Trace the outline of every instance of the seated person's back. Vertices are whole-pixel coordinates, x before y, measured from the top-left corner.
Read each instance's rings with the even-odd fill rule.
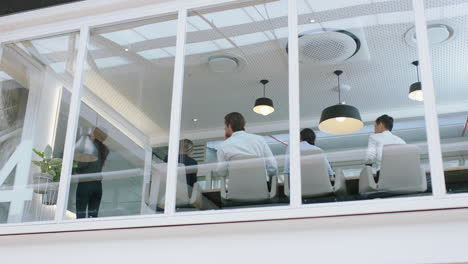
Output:
[[[302,151],[313,150],[318,150],[323,151],[322,149],[316,146],[315,145],[315,141],[316,137],[315,133],[312,129],[308,128],[304,128],[300,133],[300,149],[302,153]],[[289,174],[290,165],[289,162],[289,154],[290,152],[289,145],[286,152],[285,160],[284,171],[285,174]],[[335,175],[332,169],[328,160],[329,159],[326,159],[328,176],[331,178]]]
[[[263,137],[245,132],[244,129],[245,123],[244,119],[240,113],[231,113],[225,116],[225,136],[226,140],[219,145],[217,152],[218,164],[217,171],[217,175],[224,177],[228,175],[227,161],[244,156],[249,156],[264,157],[266,169],[269,176],[275,175],[277,171],[277,163],[268,145]]]
[[[375,127],[374,134],[369,137],[368,147],[365,160],[366,164],[373,166],[374,173],[378,172],[381,168],[383,147],[386,145],[399,144],[406,144],[406,142],[399,137],[392,134],[391,131],[393,127],[393,118],[387,115],[383,115],[376,119],[374,126]]]

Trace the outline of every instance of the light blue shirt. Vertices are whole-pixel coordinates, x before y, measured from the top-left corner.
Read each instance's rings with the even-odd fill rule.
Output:
[[[322,149],[314,145],[312,145],[305,141],[301,141],[300,144],[300,149],[301,151],[312,150],[319,150],[323,151]],[[286,154],[284,166],[284,172],[285,174],[289,174],[290,165],[289,158],[289,154],[290,152],[289,145],[286,152]],[[327,168],[329,177],[333,177],[334,175],[334,171],[333,171],[327,158],[325,158],[327,164]]]
[[[243,131],[238,131],[234,133],[227,139],[219,145],[217,152],[217,157],[218,163],[216,173],[219,176],[224,177],[228,175],[227,161],[230,161],[233,157],[244,156],[248,156],[265,157],[265,162],[266,170],[269,176],[274,176],[277,172],[277,163],[268,145],[263,137]]]

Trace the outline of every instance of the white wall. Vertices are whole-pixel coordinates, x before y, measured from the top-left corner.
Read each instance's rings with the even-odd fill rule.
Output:
[[[58,263],[65,264],[84,263],[223,263],[397,263],[443,263],[468,261],[468,209],[388,214],[294,220],[172,227],[82,232],[11,236],[0,237],[0,258],[3,263],[45,263],[49,264]]]

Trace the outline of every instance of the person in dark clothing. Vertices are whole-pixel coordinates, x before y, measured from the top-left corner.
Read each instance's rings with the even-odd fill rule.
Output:
[[[98,216],[99,209],[102,196],[102,176],[93,178],[80,179],[77,187],[76,198],[76,210],[77,218],[86,218],[86,214],[89,218]],[[75,169],[75,173],[80,174],[97,173],[102,172],[103,167],[109,152],[109,150],[103,142],[107,139],[107,134],[99,128],[95,128],[92,135],[90,137],[94,144],[98,153],[98,159],[93,162],[78,162],[78,167]]]
[[[194,185],[197,180],[197,174],[198,170],[197,168],[198,162],[191,157],[193,151],[194,145],[192,141],[188,139],[184,139],[180,141],[178,163],[184,164],[186,169],[186,176],[187,186],[189,186],[188,191],[190,197],[191,195],[192,189]],[[167,156],[164,158],[164,162],[167,162],[168,158]]]

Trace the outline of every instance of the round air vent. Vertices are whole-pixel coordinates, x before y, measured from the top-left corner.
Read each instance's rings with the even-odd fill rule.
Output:
[[[434,46],[439,45],[445,43],[453,38],[455,33],[453,27],[443,24],[432,24],[427,26],[427,29],[429,45]],[[404,37],[407,44],[411,46],[416,47],[417,46],[416,33],[415,27],[413,27],[406,32]]]
[[[345,30],[327,29],[322,29],[320,30],[314,30],[301,33],[298,40],[300,61],[304,63],[308,62],[322,64],[333,64],[340,63],[354,56],[361,48],[361,43],[357,36],[350,32]]]
[[[221,55],[223,56],[214,56],[209,58],[208,61],[208,66],[211,71],[219,73],[234,72],[239,67],[239,63],[238,59],[234,57],[227,56]]]

